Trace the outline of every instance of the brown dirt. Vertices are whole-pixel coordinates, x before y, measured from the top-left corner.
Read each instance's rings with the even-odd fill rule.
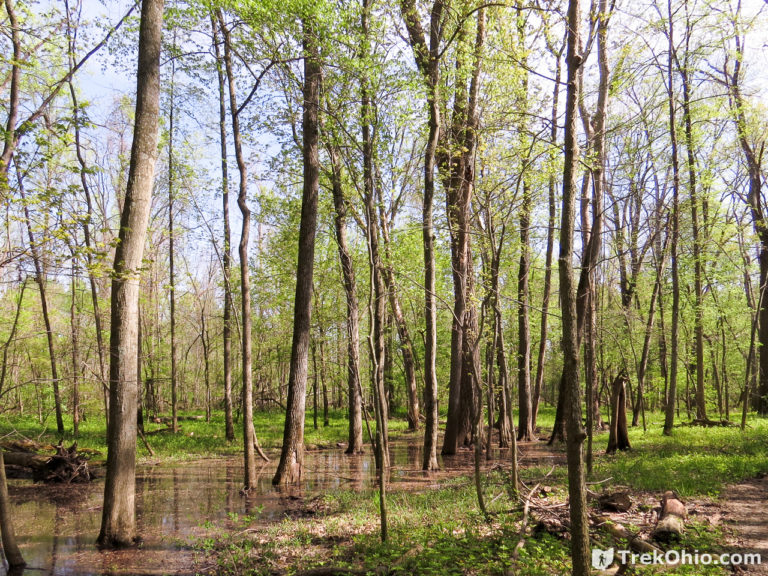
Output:
[[[763,563],[759,565],[743,566],[739,567],[739,573],[768,575],[768,515],[765,508],[768,503],[768,476],[738,484],[729,486],[723,494],[722,506],[725,523],[734,530],[731,538],[734,549],[740,552],[761,554]]]

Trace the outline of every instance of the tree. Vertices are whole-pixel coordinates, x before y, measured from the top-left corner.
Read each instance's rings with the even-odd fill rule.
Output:
[[[424,188],[422,206],[422,229],[424,260],[425,330],[425,348],[424,377],[425,381],[424,406],[426,415],[423,466],[423,470],[434,470],[438,468],[436,447],[438,434],[438,392],[435,356],[437,348],[436,322],[437,312],[435,293],[435,243],[433,223],[433,202],[435,190],[436,151],[440,135],[440,99],[439,90],[441,45],[443,30],[445,6],[443,0],[435,0],[430,11],[428,44],[414,0],[401,0],[400,9],[407,28],[409,39],[417,67],[427,88],[428,128],[427,143],[424,154]]]
[[[272,484],[279,484],[300,482],[303,471],[304,443],[304,426],[313,280],[315,237],[317,221],[319,178],[319,107],[321,67],[316,23],[309,14],[303,20],[304,74],[303,101],[303,161],[304,175],[294,307],[293,334],[288,389],[288,396],[281,457]]]
[[[222,267],[224,282],[223,326],[222,331],[225,422],[225,435],[227,440],[231,442],[235,439],[232,409],[231,329],[233,304],[232,299],[231,268],[231,232],[229,214],[229,186],[227,152],[227,139],[226,120],[227,116],[226,93],[226,77],[219,44],[218,23],[216,16],[212,12],[211,22],[213,41],[215,53],[219,100],[219,131],[221,155],[223,232],[223,246]]]
[[[157,158],[160,82],[160,59],[163,15],[163,0],[143,0],[139,33],[135,124],[126,194],[120,221],[120,227],[115,255],[111,294],[110,364],[110,425],[102,522],[98,542],[101,547],[131,546],[136,540],[135,502],[136,415],[138,386],[137,356],[139,278],[151,201],[155,162]]]
[[[580,0],[569,0],[567,23],[568,29],[566,63],[567,71],[566,113],[565,120],[563,186],[559,263],[564,360],[563,377],[565,394],[564,405],[567,430],[566,447],[571,528],[571,553],[574,576],[586,576],[590,574],[589,539],[583,445],[586,436],[582,424],[582,411],[579,380],[579,342],[573,267],[573,243],[575,212],[576,170],[578,165],[577,106],[579,95],[579,70],[584,63],[578,48],[580,44]]]

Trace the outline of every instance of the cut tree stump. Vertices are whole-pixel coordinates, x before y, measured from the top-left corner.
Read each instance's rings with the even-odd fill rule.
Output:
[[[611,405],[611,419],[609,433],[609,438],[606,453],[609,454],[616,452],[616,450],[626,450],[631,448],[628,436],[626,410],[626,385],[629,380],[626,371],[622,370],[614,380],[612,384]]]
[[[653,531],[652,535],[655,540],[665,542],[672,540],[678,539],[684,531],[687,511],[685,506],[674,491],[667,491],[663,496],[661,502],[661,510],[659,520]]]

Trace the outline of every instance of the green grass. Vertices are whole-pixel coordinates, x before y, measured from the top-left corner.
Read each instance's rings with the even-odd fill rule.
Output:
[[[654,491],[675,490],[682,496],[717,496],[725,484],[736,482],[768,472],[768,419],[755,417],[749,419],[747,429],[743,432],[737,427],[724,427],[706,428],[694,426],[676,426],[669,437],[662,435],[663,415],[650,413],[647,433],[640,427],[630,429],[631,450],[609,456],[604,455],[607,439],[607,433],[596,436],[594,477],[598,478],[613,477],[613,483],[629,486],[639,490]]]
[[[180,420],[180,431],[176,434],[165,431],[166,425],[154,423],[150,420],[145,422],[146,437],[155,454],[154,459],[179,460],[221,456],[234,456],[242,454],[242,422],[235,422],[235,441],[226,442],[224,431],[224,412],[214,411],[210,423],[203,420]],[[319,415],[318,430],[314,430],[312,413],[307,413],[305,428],[305,444],[309,449],[321,447],[335,447],[339,443],[346,442],[348,427],[345,412],[333,410],[329,413],[329,426],[323,426],[322,415]],[[42,443],[57,444],[59,440],[53,418],[48,419],[42,426],[35,416],[0,415],[0,437],[14,432]],[[267,451],[279,450],[282,443],[285,414],[280,411],[267,411],[254,413],[254,425],[260,445]],[[103,418],[95,416],[80,424],[78,447],[99,451],[106,458],[106,428]],[[404,421],[392,420],[389,427],[391,435],[397,435],[405,431],[407,426]],[[65,445],[74,442],[71,420],[65,417]],[[139,458],[149,458],[149,454],[140,439],[137,448]],[[180,416],[203,416],[203,411],[183,411]]]

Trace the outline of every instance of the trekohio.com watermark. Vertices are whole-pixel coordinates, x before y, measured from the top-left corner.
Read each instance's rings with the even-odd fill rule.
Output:
[[[592,549],[592,566],[596,569],[607,569],[615,560],[622,564],[659,565],[674,565],[683,564],[706,565],[758,565],[762,563],[762,559],[760,553],[709,553],[696,550],[692,552],[672,549],[665,551],[656,550],[652,552],[638,553],[623,549],[607,548],[609,549]]]

